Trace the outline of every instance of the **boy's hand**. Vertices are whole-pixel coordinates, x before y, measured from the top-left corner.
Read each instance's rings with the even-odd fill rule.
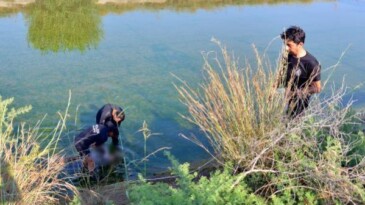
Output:
[[[93,172],[95,168],[95,163],[91,157],[90,155],[87,155],[84,160],[84,166],[88,169],[89,173],[93,173]]]

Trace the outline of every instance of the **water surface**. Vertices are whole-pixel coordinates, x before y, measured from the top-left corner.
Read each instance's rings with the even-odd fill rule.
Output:
[[[94,123],[96,110],[107,102],[118,104],[126,109],[126,120],[122,125],[122,136],[125,146],[134,153],[136,159],[143,157],[143,136],[138,131],[145,120],[152,132],[160,134],[148,139],[148,152],[153,151],[161,147],[171,147],[173,153],[182,161],[192,161],[209,157],[200,148],[178,136],[180,134],[203,136],[200,132],[181,118],[178,113],[186,114],[186,108],[178,101],[178,95],[172,83],[178,83],[171,73],[196,86],[202,79],[202,51],[218,51],[218,47],[210,41],[213,36],[218,39],[243,60],[253,61],[251,44],[254,43],[262,53],[267,47],[267,55],[275,62],[282,43],[278,38],[271,43],[289,25],[300,25],[307,33],[306,48],[319,59],[324,69],[323,80],[331,75],[330,83],[341,84],[344,76],[358,107],[365,106],[365,92],[363,86],[356,90],[350,89],[364,82],[365,70],[365,62],[360,55],[365,45],[365,1],[237,1],[216,1],[212,3],[188,1],[166,1],[162,3],[128,4],[114,4],[100,5],[87,0],[66,0],[58,1],[44,0],[29,4],[23,8],[0,9],[0,94],[3,98],[15,97],[17,106],[33,104],[33,111],[24,118],[33,123],[48,113],[43,125],[54,126],[58,118],[57,111],[63,111],[67,104],[69,90],[72,91],[68,132],[63,138],[61,146],[72,151],[73,147],[71,142],[76,129]],[[160,153],[150,158],[149,165],[151,170],[165,167],[168,163]],[[338,62],[341,54],[347,50],[333,74],[325,69]],[[323,94],[329,93],[330,85]]]

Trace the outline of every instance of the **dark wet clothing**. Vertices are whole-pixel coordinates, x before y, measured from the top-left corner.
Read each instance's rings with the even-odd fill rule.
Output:
[[[98,124],[89,127],[82,132],[77,136],[75,138],[75,145],[76,149],[80,154],[81,156],[86,155],[90,153],[90,149],[89,151],[91,145],[95,145],[96,147],[104,144],[108,139],[109,132],[112,130],[108,127],[104,125]],[[117,146],[119,143],[118,137],[114,137],[112,138],[114,146]]]
[[[118,137],[119,133],[118,126],[119,128],[121,121],[120,123],[114,122],[112,114],[113,108],[117,110],[118,112],[122,112],[124,110],[118,106],[111,104],[106,104],[98,110],[96,117],[96,124],[101,124],[111,128],[116,129],[117,135]]]
[[[118,112],[122,112],[123,111],[121,107],[114,105],[110,104],[106,104],[98,110],[96,117],[96,123],[99,124],[106,124],[110,121],[114,122],[112,123],[114,124],[118,124],[113,120],[112,113],[113,108],[117,110]],[[120,125],[119,123],[118,126]]]
[[[288,57],[288,65],[286,74],[285,87],[290,87],[291,91],[306,89],[312,82],[319,81],[321,77],[320,73],[321,67],[317,59],[308,52],[307,52],[305,56],[301,58],[297,58],[289,54]],[[301,99],[295,94],[289,101],[287,113],[292,117],[294,117],[300,114],[308,107],[310,100],[310,94],[302,99]]]

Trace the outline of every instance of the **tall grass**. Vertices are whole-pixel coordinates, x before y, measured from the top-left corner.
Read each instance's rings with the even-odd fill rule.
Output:
[[[0,96],[0,157],[1,161],[0,172],[0,197],[1,203],[12,204],[57,204],[67,201],[77,190],[69,181],[66,175],[62,174],[65,164],[60,153],[56,151],[56,147],[60,134],[64,128],[65,117],[60,116],[63,118],[51,133],[40,132],[40,123],[32,127],[28,127],[24,124],[18,124],[14,126],[14,119],[19,115],[31,110],[31,106],[27,106],[16,109],[10,107],[13,101],[13,98],[3,100]],[[17,127],[15,131],[14,127]]]
[[[227,49],[216,41],[220,47],[221,55],[216,55],[211,58],[211,54],[205,55],[204,71],[206,75],[204,81],[198,89],[190,88],[188,84],[181,80],[182,84],[176,87],[181,97],[181,101],[188,107],[189,115],[183,117],[198,126],[204,133],[214,150],[211,155],[224,164],[232,160],[237,167],[234,171],[241,170],[239,176],[231,186],[231,191],[244,181],[249,184],[255,194],[259,194],[275,204],[297,203],[303,200],[303,196],[308,197],[317,203],[331,204],[340,203],[363,203],[365,199],[365,190],[363,186],[365,182],[365,153],[361,152],[365,139],[364,133],[358,129],[358,120],[355,112],[351,112],[352,102],[344,103],[342,99],[346,92],[345,86],[333,90],[329,96],[323,99],[312,99],[312,104],[301,117],[289,120],[286,116],[285,109],[287,98],[276,92],[277,75],[272,70],[270,66],[256,50],[256,68],[247,63],[242,69],[236,60],[228,54]],[[194,142],[209,152],[203,143],[196,138],[183,135],[187,139]],[[283,64],[279,61],[277,71],[281,71]]]
[[[206,75],[204,81],[201,85],[199,90],[194,90],[185,83],[181,86],[176,86],[182,101],[188,108],[190,115],[183,117],[197,125],[206,135],[215,152],[216,156],[224,160],[232,160],[247,167],[257,155],[258,151],[271,144],[273,139],[267,134],[281,127],[282,125],[281,120],[285,107],[284,98],[277,95],[274,85],[276,82],[276,74],[269,69],[266,69],[267,64],[254,48],[257,59],[257,67],[253,68],[247,63],[244,68],[240,68],[237,61],[229,55],[225,47],[216,41],[220,47],[224,64],[222,65],[220,59],[215,56],[211,58],[211,52],[204,56],[204,70]],[[189,138],[201,145],[203,145],[195,139]]]

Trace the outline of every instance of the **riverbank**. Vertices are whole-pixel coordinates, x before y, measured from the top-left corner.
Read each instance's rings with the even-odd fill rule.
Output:
[[[198,9],[212,9],[223,6],[236,5],[247,5],[270,4],[293,3],[300,3],[307,4],[313,2],[313,0],[297,0],[293,1],[287,0],[268,0],[246,1],[244,0],[240,1],[220,0],[216,0],[212,2],[208,1],[198,0],[177,1],[167,0],[97,0],[96,3],[100,8],[102,14],[110,12],[122,12],[129,11],[137,9],[161,9],[168,8],[176,10],[186,10],[195,11]],[[3,13],[7,14],[11,10],[11,14],[19,12],[35,3],[37,0],[0,0],[0,14]]]
[[[100,5],[109,4],[134,4],[153,3],[164,3],[168,0],[99,0],[95,3]],[[15,8],[21,6],[26,6],[30,4],[32,4],[36,2],[36,0],[9,0],[0,0],[0,7],[9,8]]]

